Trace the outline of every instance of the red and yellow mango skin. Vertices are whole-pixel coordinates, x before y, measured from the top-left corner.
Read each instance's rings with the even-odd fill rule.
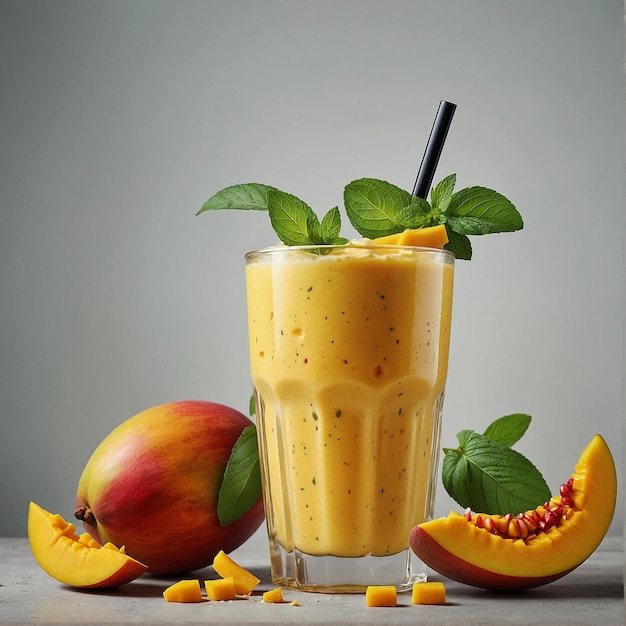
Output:
[[[571,505],[565,507],[562,518],[547,531],[530,535],[525,539],[514,539],[500,536],[469,522],[466,516],[451,512],[448,517],[420,524],[411,531],[410,544],[415,554],[431,568],[441,574],[459,582],[482,588],[504,590],[520,590],[547,584],[569,573],[588,558],[599,545],[609,528],[615,508],[617,489],[617,481],[614,460],[604,439],[596,434],[582,453],[571,477],[572,481]],[[552,501],[561,499],[556,495]]]
[[[224,471],[234,445],[243,430],[252,423],[247,417],[231,408],[211,402],[184,401],[170,403],[151,408],[131,418],[112,431],[96,449],[85,467],[78,484],[76,500],[76,516],[82,520],[86,531],[100,543],[111,542],[117,545],[125,545],[127,553],[148,566],[151,574],[171,574],[194,570],[210,565],[218,550],[231,551],[248,539],[262,523],[264,516],[262,498],[242,517],[225,527],[220,526],[217,514],[217,500]]]

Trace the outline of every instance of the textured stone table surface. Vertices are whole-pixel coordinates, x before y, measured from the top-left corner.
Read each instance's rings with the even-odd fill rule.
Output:
[[[495,624],[624,625],[623,542],[621,537],[609,537],[586,562],[567,576],[547,586],[515,594],[494,593],[470,587],[433,575],[431,580],[442,580],[446,583],[448,603],[444,606],[411,606],[410,594],[399,594],[397,608],[366,608],[364,595],[327,595],[283,590],[286,601],[298,600],[299,606],[261,603],[260,592],[272,588],[267,555],[261,550],[242,547],[232,555],[262,580],[257,592],[249,599],[222,603],[205,601],[199,604],[166,603],[162,596],[163,589],[179,578],[145,576],[118,589],[98,592],[77,590],[61,585],[42,571],[33,559],[26,539],[0,538],[0,624],[209,624],[218,626],[222,624],[417,624],[440,625],[446,624],[481,625]],[[192,574],[201,580],[215,576],[212,569],[208,568]]]

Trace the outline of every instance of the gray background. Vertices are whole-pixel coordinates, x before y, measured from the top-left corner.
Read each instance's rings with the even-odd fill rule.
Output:
[[[226,212],[194,217],[204,200],[221,188],[238,182],[263,181],[300,196],[320,214],[341,202],[344,184],[367,175],[411,189],[438,103],[445,98],[459,105],[435,180],[456,171],[459,188],[472,185],[492,187],[509,196],[526,219],[522,233],[474,238],[475,260],[457,263],[452,347],[442,443],[452,447],[461,428],[483,429],[492,419],[514,412],[531,413],[534,422],[517,448],[536,463],[554,492],[569,475],[582,449],[597,431],[604,435],[620,463],[623,411],[623,5],[617,0],[535,0],[313,1],[1,0],[0,17],[0,535],[25,535],[28,500],[70,518],[79,474],[96,445],[118,424],[149,406],[180,399],[210,399],[245,410],[250,396],[242,257],[245,251],[275,242],[266,214]],[[439,488],[437,514],[460,508]],[[622,533],[621,509],[610,532]]]

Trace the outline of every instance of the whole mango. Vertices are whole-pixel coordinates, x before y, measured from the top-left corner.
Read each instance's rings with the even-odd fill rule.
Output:
[[[221,526],[217,514],[218,495],[225,469],[233,447],[243,430],[252,423],[245,415],[227,406],[205,401],[182,401],[164,404],[144,411],[127,420],[111,432],[96,449],[87,463],[78,483],[75,516],[82,521],[86,531],[98,542],[126,546],[126,553],[149,567],[148,572],[155,574],[172,574],[194,570],[210,565],[218,551],[229,552],[244,543],[260,526],[264,515],[261,497],[242,517],[225,526]]]

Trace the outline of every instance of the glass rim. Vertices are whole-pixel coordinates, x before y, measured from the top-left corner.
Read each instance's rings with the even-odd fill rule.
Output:
[[[320,250],[328,251],[355,250],[374,251],[379,253],[387,251],[391,252],[418,253],[428,256],[432,255],[441,257],[452,263],[457,259],[454,253],[446,249],[434,247],[393,244],[363,243],[360,241],[350,241],[343,244],[318,244],[296,245],[277,244],[259,249],[252,250],[244,254],[244,258],[248,261],[264,256],[279,255],[285,253],[302,251],[303,252],[312,252]]]

